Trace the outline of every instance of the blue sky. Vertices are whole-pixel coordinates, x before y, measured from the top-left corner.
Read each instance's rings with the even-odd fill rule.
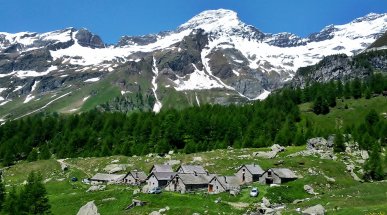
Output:
[[[250,24],[267,33],[290,32],[303,36],[320,30],[325,26],[331,24],[344,24],[358,17],[363,16],[371,12],[382,13],[387,13],[387,0],[264,0],[143,0],[139,1],[129,0],[2,0],[0,7],[0,32],[18,32],[22,31],[45,32],[70,27],[84,27],[101,36],[106,43],[115,43],[122,35],[141,35],[149,33],[155,33],[165,30],[172,30],[195,15],[205,10],[222,8],[234,10],[245,23]]]

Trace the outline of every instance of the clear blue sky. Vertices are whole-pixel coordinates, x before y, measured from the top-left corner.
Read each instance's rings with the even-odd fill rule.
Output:
[[[172,30],[195,15],[205,10],[222,8],[234,10],[245,23],[250,24],[267,33],[290,32],[303,36],[320,30],[325,26],[331,24],[341,24],[346,23],[358,17],[363,16],[371,12],[382,13],[387,13],[387,0],[253,0],[130,0],[0,0],[0,32],[18,32],[22,31],[45,32],[70,27],[84,27],[101,36],[106,43],[115,43],[123,35],[141,35],[149,33],[155,33],[165,30]]]

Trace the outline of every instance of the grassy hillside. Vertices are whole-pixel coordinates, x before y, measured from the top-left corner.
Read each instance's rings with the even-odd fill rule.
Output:
[[[337,105],[335,108],[331,108],[329,113],[325,115],[316,115],[311,111],[312,107],[312,103],[305,103],[299,106],[302,114],[303,119],[308,119],[312,121],[314,125],[318,125],[321,130],[331,131],[333,134],[338,125],[344,127],[354,125],[358,125],[363,122],[363,120],[368,112],[372,109],[375,109],[379,114],[387,113],[387,97],[380,96],[369,99],[362,98],[354,100],[356,99],[337,100]]]
[[[138,169],[148,171],[152,164],[166,162],[169,158],[156,157],[133,157],[116,156],[100,158],[78,158],[65,160],[70,165],[69,172],[62,172],[56,160],[39,161],[30,163],[22,162],[5,170],[5,181],[9,190],[9,185],[20,186],[26,178],[28,173],[33,170],[42,172],[48,192],[53,214],[75,214],[81,206],[90,201],[94,200],[99,210],[102,215],[137,214],[146,214],[167,206],[171,208],[166,214],[190,214],[194,213],[209,214],[241,214],[249,209],[254,208],[254,204],[259,203],[262,197],[271,190],[267,185],[253,184],[262,191],[258,198],[248,197],[249,187],[244,188],[239,196],[233,197],[226,193],[215,195],[208,195],[204,193],[184,194],[165,192],[159,195],[139,194],[133,196],[133,191],[136,187],[121,185],[108,185],[107,190],[90,193],[85,192],[89,186],[78,182],[70,182],[71,177],[84,178],[101,171],[105,166],[113,161],[123,164],[130,164],[127,170]],[[239,165],[254,162],[266,169],[273,166],[281,160],[282,164],[277,166],[292,168],[301,178],[288,184],[294,188],[292,195],[296,198],[310,198],[310,200],[299,204],[288,204],[284,214],[295,214],[295,208],[304,208],[319,203],[327,209],[329,214],[373,214],[370,212],[383,212],[387,210],[386,194],[381,190],[387,190],[387,182],[371,183],[361,183],[354,181],[341,161],[325,160],[315,157],[289,157],[287,155],[303,150],[304,146],[298,147],[289,147],[275,159],[258,159],[252,156],[253,152],[264,151],[269,149],[246,149],[218,150],[207,152],[187,155],[183,154],[173,154],[170,159],[174,160],[179,160],[185,163],[194,163],[203,165],[211,172],[224,175],[233,174]],[[133,198],[142,200],[148,203],[145,207],[137,207],[128,211],[122,210],[130,204]],[[303,189],[303,184],[308,184],[314,187],[315,191],[320,194],[316,196],[309,195]],[[318,170],[321,174],[313,175],[309,173],[309,169]],[[323,174],[336,180],[329,183]],[[220,197],[222,199],[222,203],[216,204],[215,200]]]

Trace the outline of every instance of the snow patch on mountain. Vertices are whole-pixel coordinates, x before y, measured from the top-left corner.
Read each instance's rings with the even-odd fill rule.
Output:
[[[153,111],[157,113],[160,112],[161,108],[162,108],[162,104],[158,98],[157,93],[158,84],[156,82],[157,79],[159,74],[159,71],[157,66],[155,57],[153,57],[153,65],[152,70],[154,74],[153,78],[152,79],[152,86],[153,86],[152,90],[154,94],[156,100],[153,109]]]
[[[94,78],[91,78],[84,81],[85,83],[92,82],[96,82],[100,80],[100,78],[98,77]]]
[[[173,82],[177,85],[175,88],[177,91],[194,90],[200,90],[216,88],[224,88],[224,86],[220,84],[215,80],[203,71],[199,70],[194,64],[191,65],[194,67],[194,72],[183,77],[177,77],[179,78]]]

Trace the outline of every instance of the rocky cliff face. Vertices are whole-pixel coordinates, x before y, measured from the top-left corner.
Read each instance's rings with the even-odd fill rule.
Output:
[[[350,80],[356,78],[354,77],[364,78],[370,75],[376,70],[387,73],[387,50],[381,50],[377,51],[371,51],[365,52],[354,57],[349,57],[343,54],[341,55],[335,55],[326,57],[317,64],[316,65],[300,68],[291,82],[293,86],[301,87],[305,87],[308,83],[317,82],[326,83],[332,80],[338,80],[345,81]]]
[[[323,59],[325,64],[317,69],[316,74],[309,75],[307,79],[320,81],[368,73],[360,68],[353,72],[352,58],[339,55],[343,54],[351,56],[364,50],[387,30],[387,14],[370,14],[345,25],[331,25],[305,39],[290,33],[271,34],[262,32],[253,26],[243,23],[233,11],[221,9],[202,12],[177,28],[176,30],[141,36],[123,36],[117,44],[106,46],[100,37],[85,29],[70,28],[46,33],[36,33],[24,32],[13,34],[0,32],[0,118],[23,115],[36,110],[43,110],[50,106],[54,111],[67,112],[77,112],[97,106],[107,110],[125,110],[140,108],[152,109],[155,104],[165,107],[182,107],[207,103],[217,103],[224,104],[245,102],[257,99],[264,99],[272,91],[281,87],[295,76],[296,82],[303,84],[307,81],[303,76],[295,75],[298,68],[313,65]],[[377,57],[370,61],[377,68],[384,68],[385,59]],[[66,105],[52,105],[66,100]],[[333,57],[324,59],[328,55],[338,55]],[[131,108],[124,108],[126,103]]]

